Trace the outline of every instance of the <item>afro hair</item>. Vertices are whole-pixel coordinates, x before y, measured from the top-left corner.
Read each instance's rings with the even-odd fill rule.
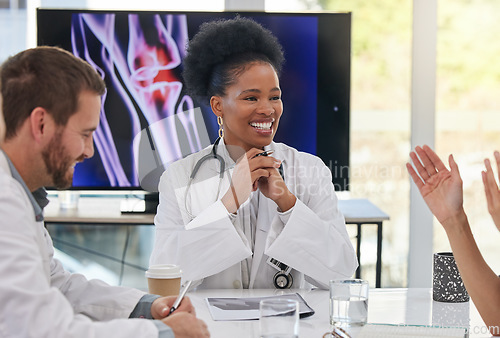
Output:
[[[189,94],[201,102],[208,103],[209,98],[214,95],[224,95],[228,85],[232,84],[239,71],[243,70],[251,62],[269,62],[279,75],[284,61],[284,57],[281,45],[275,36],[269,31],[253,20],[237,16],[233,19],[210,21],[202,24],[199,31],[189,43],[184,61],[183,77]]]

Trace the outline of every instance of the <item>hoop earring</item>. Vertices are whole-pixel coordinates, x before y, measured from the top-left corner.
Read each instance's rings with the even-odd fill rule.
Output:
[[[222,116],[217,116],[217,122],[219,126],[218,134],[220,138],[223,138],[224,136],[223,121]]]

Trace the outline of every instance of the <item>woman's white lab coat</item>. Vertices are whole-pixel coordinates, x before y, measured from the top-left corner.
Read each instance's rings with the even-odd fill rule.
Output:
[[[156,230],[155,243],[150,264],[180,263],[185,279],[197,280],[201,288],[242,288],[242,261],[252,256],[248,288],[274,288],[273,277],[278,271],[266,263],[269,256],[292,267],[293,288],[308,288],[306,281],[326,289],[330,279],[350,278],[357,267],[357,259],[346,230],[344,219],[338,208],[330,171],[318,157],[298,151],[281,143],[273,143],[264,149],[274,149],[273,157],[282,161],[286,186],[298,198],[290,213],[279,213],[275,202],[259,193],[259,200],[254,243],[249,243],[242,229],[239,219],[230,216],[220,200],[229,187],[229,176],[226,172],[222,181],[219,197],[216,202],[219,180],[219,163],[215,158],[204,162],[191,185],[187,190],[190,175],[199,159],[213,151],[211,146],[172,164],[162,176],[159,184],[160,202],[155,220]],[[227,170],[232,173],[234,164],[221,140],[216,153],[224,157]],[[238,213],[244,212],[249,205],[248,201],[239,208]]]
[[[135,319],[127,319],[139,300],[145,294],[140,291],[122,287],[112,287],[98,280],[87,281],[83,275],[67,273],[62,267],[60,262],[53,258],[53,248],[51,239],[42,222],[36,222],[34,210],[28,196],[20,183],[13,178],[4,154],[0,150],[0,337],[158,337],[158,330],[151,320]]]

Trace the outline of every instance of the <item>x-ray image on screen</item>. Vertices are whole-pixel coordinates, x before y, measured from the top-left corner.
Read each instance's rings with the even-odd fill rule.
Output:
[[[72,15],[71,28],[72,52],[94,66],[102,75],[106,82],[108,90],[103,100],[100,124],[95,134],[95,143],[99,159],[106,174],[101,178],[105,181],[97,184],[95,175],[90,170],[90,175],[76,175],[75,185],[106,184],[105,179],[109,180],[110,186],[137,187],[149,173],[182,157],[181,142],[182,138],[178,136],[178,122],[182,131],[186,134],[190,153],[198,151],[210,141],[205,137],[202,144],[194,117],[194,103],[190,97],[182,93],[183,86],[180,74],[181,61],[188,41],[186,19],[185,15],[158,15],[82,13]],[[147,144],[144,158],[140,157],[140,142],[129,142],[139,135],[142,145]],[[151,149],[155,166],[152,170],[146,149]],[[88,168],[94,168],[96,163],[88,163]],[[140,172],[143,167],[147,167],[149,172]],[[82,165],[78,170],[84,170],[86,165]]]

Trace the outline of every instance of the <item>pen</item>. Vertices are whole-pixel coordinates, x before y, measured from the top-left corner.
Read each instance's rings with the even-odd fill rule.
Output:
[[[171,308],[168,315],[166,316],[168,316],[178,308],[190,286],[192,282],[193,281],[187,281],[182,287],[177,298]]]
[[[264,151],[260,153],[259,153],[252,157],[252,159],[260,156],[267,156],[273,153],[275,151],[273,150],[266,150],[268,151]]]

